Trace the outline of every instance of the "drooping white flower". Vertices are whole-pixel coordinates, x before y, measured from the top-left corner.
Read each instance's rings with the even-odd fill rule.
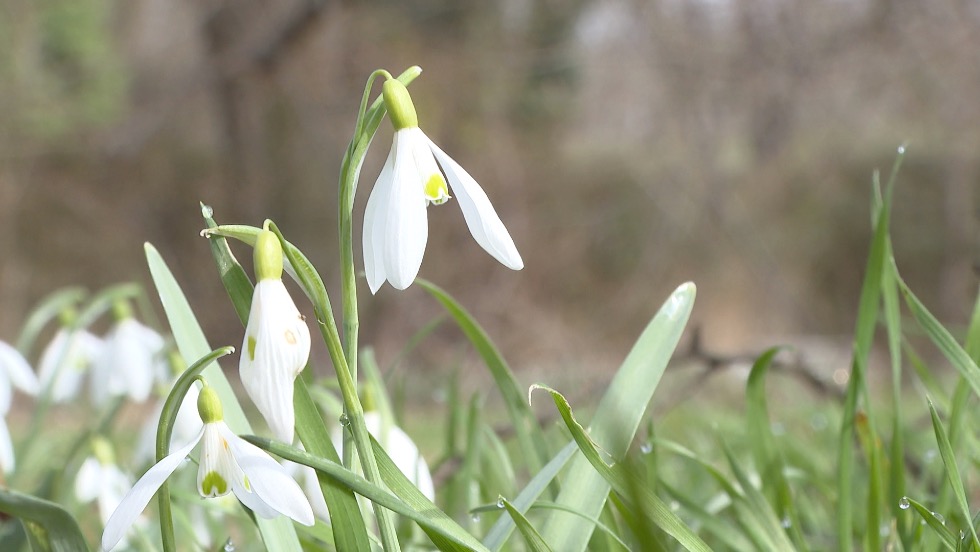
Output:
[[[170,449],[178,443],[185,443],[191,440],[200,432],[203,425],[196,409],[199,392],[198,388],[192,385],[189,389],[178,410],[172,430]],[[139,463],[150,462],[155,458],[156,442],[156,436],[163,407],[163,402],[160,402],[144,423],[134,455],[134,459]]]
[[[510,235],[481,187],[464,169],[430,140],[418,126],[416,113],[406,88],[398,80],[390,79],[384,83],[383,94],[385,104],[395,129],[393,144],[386,162],[370,195],[364,216],[363,243],[365,270],[370,289],[374,294],[388,280],[396,289],[405,289],[414,281],[420,268],[428,236],[426,207],[430,204],[440,205],[450,199],[449,188],[454,193],[463,213],[466,224],[477,243],[496,259],[509,268],[519,270],[523,268],[523,261]]]
[[[118,312],[118,320],[106,336],[101,354],[93,365],[92,383],[90,388],[93,404],[102,404],[111,397],[124,395],[136,402],[144,402],[150,395],[158,365],[163,361],[164,338],[154,330],[140,323],[131,316],[128,305],[114,309]]]
[[[11,438],[5,418],[10,409],[12,401],[12,388],[16,388],[30,395],[36,395],[39,391],[40,383],[24,357],[13,347],[4,342],[0,341],[0,467],[5,473],[13,470],[15,466],[15,457]]]
[[[369,411],[364,414],[365,424],[369,432],[379,443],[402,473],[430,500],[434,500],[435,492],[434,485],[428,465],[418,448],[407,434],[400,428],[392,423],[386,423],[380,413],[376,411]],[[342,444],[342,428],[338,427],[333,430],[331,437],[335,447],[339,450]]]
[[[132,485],[132,479],[117,466],[109,443],[103,439],[96,439],[93,443],[93,456],[88,457],[81,466],[76,476],[75,483],[75,493],[78,500],[84,504],[96,500],[101,520],[106,523]]]
[[[215,391],[206,386],[199,391],[198,410],[204,426],[194,439],[182,446],[149,469],[125,496],[107,522],[102,538],[101,549],[106,552],[113,549],[150,501],[163,482],[173,473],[197,444],[202,441],[197,484],[199,494],[203,497],[220,497],[232,492],[246,506],[263,518],[272,518],[281,514],[309,527],[315,522],[311,507],[299,486],[279,463],[262,450],[236,436],[224,423],[220,401]]]
[[[287,443],[292,443],[295,423],[293,401],[294,380],[305,367],[310,355],[311,340],[308,326],[282,282],[282,250],[278,238],[271,231],[263,230],[257,238],[254,255],[257,283],[255,287],[240,357],[240,377],[246,391],[277,438]]]
[[[76,397],[80,391],[85,373],[102,352],[103,343],[101,339],[83,329],[63,328],[59,329],[52,340],[43,351],[39,363],[39,377],[42,388],[51,388],[51,397],[54,402],[65,402]]]

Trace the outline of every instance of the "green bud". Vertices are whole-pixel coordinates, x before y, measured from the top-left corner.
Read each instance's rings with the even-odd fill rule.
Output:
[[[211,423],[223,420],[223,412],[220,400],[216,391],[208,385],[204,385],[200,392],[197,405],[201,419],[205,423]]]
[[[399,81],[395,79],[390,79],[385,81],[383,88],[383,99],[387,110],[396,131],[408,128],[418,127],[418,120],[415,108],[407,88]]]
[[[272,231],[267,230],[263,230],[259,232],[256,240],[253,257],[256,276],[258,281],[269,279],[281,279],[283,270],[283,254],[281,245],[278,238]]]
[[[112,311],[114,320],[119,321],[125,320],[132,317],[132,309],[129,303],[126,299],[118,299],[113,302]]]
[[[112,446],[109,441],[102,437],[93,437],[91,444],[93,456],[103,465],[108,465],[115,464],[115,458]]]
[[[78,314],[77,310],[73,307],[67,307],[59,313],[59,321],[62,327],[69,328],[73,327],[78,318]]]

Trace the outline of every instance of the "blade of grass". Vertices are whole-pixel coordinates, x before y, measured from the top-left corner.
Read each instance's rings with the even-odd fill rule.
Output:
[[[905,501],[907,501],[911,508],[917,513],[930,529],[932,529],[943,545],[950,550],[956,550],[957,542],[957,538],[952,532],[950,528],[946,526],[945,521],[934,512],[927,508],[919,502],[905,496]]]
[[[534,474],[539,471],[548,455],[542,431],[533,413],[525,402],[517,380],[496,346],[485,331],[467,310],[446,292],[432,283],[418,278],[415,282],[431,294],[449,313],[472,344],[488,368],[502,396],[524,458],[529,471]]]
[[[77,552],[90,550],[75,519],[58,504],[9,489],[0,489],[0,511],[21,521],[33,552]]]
[[[522,535],[529,551],[534,552],[551,552],[551,548],[547,544],[539,533],[520,511],[504,498],[500,497],[497,504],[502,504],[514,521]]]
[[[972,523],[972,517],[961,475],[947,434],[933,403],[929,401],[930,414],[939,449],[945,468],[947,479],[954,494],[959,511],[969,529],[969,533],[972,538],[973,545],[976,550],[980,550],[980,540]]]
[[[590,425],[591,436],[596,440],[597,444],[616,458],[624,457],[636,433],[654,392],[685,327],[694,303],[696,288],[691,282],[678,287],[664,303],[638,339],[611,382],[600,402]],[[587,456],[580,455],[573,459],[565,480],[576,482],[563,487],[556,502],[580,511],[587,516],[598,517],[605,503],[610,487],[609,481],[595,470]],[[567,516],[551,516],[546,523],[541,534],[552,547],[563,552],[581,552],[586,547],[593,528]],[[677,519],[667,510],[670,517],[661,517],[660,521],[666,523]],[[682,526],[672,526],[675,532],[682,535]]]
[[[530,392],[539,389],[547,391],[551,396],[561,416],[583,456],[593,468],[597,475],[627,503],[632,499],[642,502],[639,509],[647,512],[653,523],[673,538],[687,550],[702,552],[710,551],[709,547],[692,531],[646,486],[630,472],[623,469],[620,464],[607,464],[601,457],[600,450],[587,432],[575,419],[568,401],[559,392],[545,386],[536,384],[531,387]],[[558,501],[560,505],[572,508],[587,516],[588,510]],[[557,550],[569,550],[564,547],[566,540],[561,547],[553,545],[554,541],[548,540]],[[579,481],[570,476],[569,481]],[[587,541],[581,544],[583,549]]]

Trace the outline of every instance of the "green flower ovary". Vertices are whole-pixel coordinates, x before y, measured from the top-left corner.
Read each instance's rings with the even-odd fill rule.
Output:
[[[406,87],[399,81],[395,79],[390,79],[385,81],[382,94],[384,103],[395,130],[399,130],[418,127],[418,120],[416,111],[410,95]]]
[[[205,476],[202,482],[201,491],[202,496],[211,497],[225,495],[228,491],[228,485],[226,480],[216,471],[210,471]]]
[[[200,392],[197,403],[198,408],[201,419],[205,424],[217,422],[223,420],[223,411],[221,403],[217,393],[214,389],[209,386],[205,385]]]

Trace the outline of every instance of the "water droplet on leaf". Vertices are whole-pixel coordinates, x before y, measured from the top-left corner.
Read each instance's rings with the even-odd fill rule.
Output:
[[[480,522],[481,518],[480,514],[479,513],[475,513],[471,515],[471,520],[475,523],[476,523]]]
[[[503,509],[505,506],[503,497],[499,497],[496,503],[496,507],[499,509]]]
[[[911,504],[909,498],[906,496],[904,496],[900,499],[899,504],[899,508],[903,510],[906,510],[910,508]]]
[[[641,445],[640,450],[642,454],[650,454],[653,450],[653,444],[648,442],[646,442]]]
[[[223,547],[224,552],[233,552],[237,549],[236,548],[234,544],[230,538],[225,542],[225,543]]]

